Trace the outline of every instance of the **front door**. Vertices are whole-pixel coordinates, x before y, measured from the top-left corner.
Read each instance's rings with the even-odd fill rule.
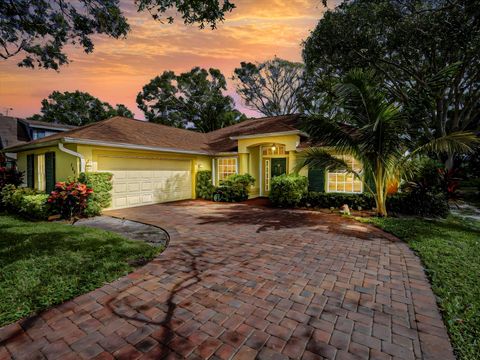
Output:
[[[265,175],[263,178],[263,195],[268,196],[270,189],[271,183],[271,179],[275,177],[286,173],[286,158],[264,158],[263,162],[264,164],[263,168],[263,172]]]
[[[272,158],[271,161],[271,178],[285,174],[286,174],[286,158]]]

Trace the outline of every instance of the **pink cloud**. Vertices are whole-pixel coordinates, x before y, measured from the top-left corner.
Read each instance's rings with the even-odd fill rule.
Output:
[[[177,72],[187,71],[195,66],[219,68],[227,78],[231,77],[234,69],[242,61],[262,61],[277,56],[294,61],[301,61],[301,41],[306,38],[324,12],[319,0],[235,0],[237,7],[216,30],[201,30],[194,26],[185,26],[180,20],[171,25],[157,23],[146,13],[137,13],[129,1],[123,0],[121,5],[133,29],[126,39],[118,40],[102,37],[96,37],[94,53],[88,55],[77,49],[69,46],[68,53],[71,59],[71,64],[62,68],[59,73],[52,71],[23,69],[16,66],[19,57],[0,62],[0,113],[3,107],[14,107],[12,114],[22,117],[29,116],[39,111],[41,100],[55,90],[66,91],[80,90],[89,92],[93,95],[112,104],[123,103],[133,110],[137,118],[143,118],[143,113],[136,107],[135,98],[142,86],[155,76],[166,70],[173,70]],[[233,85],[229,79],[229,94],[235,98],[238,107],[252,117],[257,114],[244,108],[234,90]]]

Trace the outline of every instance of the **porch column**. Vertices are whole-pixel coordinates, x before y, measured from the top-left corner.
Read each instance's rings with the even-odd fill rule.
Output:
[[[241,153],[237,155],[239,156],[238,160],[238,173],[241,174],[245,174],[249,173],[249,154],[247,153]]]
[[[288,173],[293,173],[295,169],[297,157],[297,155],[295,151],[289,151],[288,154]]]

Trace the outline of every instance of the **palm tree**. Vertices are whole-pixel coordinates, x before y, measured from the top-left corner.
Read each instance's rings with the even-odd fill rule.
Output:
[[[473,150],[469,145],[478,141],[474,133],[460,132],[450,134],[413,149],[414,144],[408,130],[407,118],[399,105],[389,101],[385,92],[379,86],[372,71],[353,70],[333,87],[333,100],[325,114],[313,116],[307,119],[305,129],[310,136],[311,143],[323,146],[310,148],[301,155],[298,169],[307,166],[319,166],[329,170],[338,170],[351,173],[359,179],[372,178],[372,183],[365,182],[367,190],[371,192],[375,200],[377,214],[382,217],[387,216],[386,202],[387,192],[387,185],[391,180],[409,176],[412,159],[423,153],[465,153]],[[364,165],[360,173],[351,168],[342,158],[345,155],[352,156]]]

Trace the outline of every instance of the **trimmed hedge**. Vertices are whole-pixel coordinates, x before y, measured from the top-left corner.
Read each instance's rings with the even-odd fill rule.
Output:
[[[207,200],[213,200],[214,193],[215,191],[215,187],[212,183],[212,172],[207,170],[203,170],[196,173],[196,197]]]
[[[295,207],[300,205],[308,192],[308,179],[304,176],[294,174],[284,175],[286,174],[272,178],[271,183],[271,188],[269,197],[271,202],[276,206],[281,207]]]
[[[387,212],[409,215],[413,215],[425,217],[447,217],[449,213],[449,208],[448,201],[444,194],[441,193],[435,194],[429,192],[411,191],[413,192],[400,193],[387,197]]]
[[[345,204],[346,204],[352,209],[356,210],[360,209],[365,210],[369,210],[376,206],[373,196],[368,193],[355,194],[341,193],[332,193],[310,192],[302,199],[302,205],[307,207],[318,208],[338,208]]]
[[[84,173],[81,173],[78,178],[78,182],[87,185],[88,188],[92,188],[94,192],[89,197],[87,204],[87,206],[83,212],[85,216],[90,217],[100,215],[103,209],[107,208],[111,205],[112,195],[111,196],[113,174],[106,172],[88,172]]]
[[[6,185],[2,190],[0,196],[3,207],[9,212],[20,215],[28,219],[35,220],[46,220],[50,214],[50,208],[47,202],[49,195],[29,188],[17,188],[13,185]]]
[[[387,197],[387,212],[394,214],[414,215],[425,217],[446,217],[449,212],[449,206],[446,197],[442,194],[435,194],[427,192],[413,192],[398,193]],[[309,192],[302,201],[301,205],[310,208],[338,208],[346,204],[352,209],[357,210],[360,208],[363,210],[372,210],[375,206],[375,202],[373,197],[370,193],[354,194]]]
[[[236,202],[243,201],[248,199],[249,191],[249,187],[254,184],[255,180],[250,174],[246,174],[240,175],[236,174],[230,176],[226,179],[222,181],[220,186],[216,188],[213,197],[215,201],[228,202]]]

